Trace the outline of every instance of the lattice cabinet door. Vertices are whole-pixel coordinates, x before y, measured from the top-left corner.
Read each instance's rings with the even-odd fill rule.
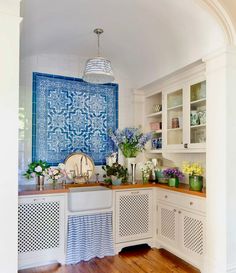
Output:
[[[205,240],[204,236],[205,224],[205,217],[194,213],[188,212],[184,210],[181,210],[179,216],[181,217],[179,218],[180,224],[180,235],[181,251],[197,264],[201,264],[203,260],[204,254],[204,249],[205,245],[204,244]]]
[[[25,268],[37,265],[46,264],[55,261],[63,263],[65,250],[64,248],[65,218],[64,195],[36,195],[28,197],[19,197],[18,214],[18,250],[19,268]]]
[[[158,239],[163,242],[167,244],[165,245],[171,246],[176,248],[178,245],[178,213],[177,208],[171,206],[166,204],[158,203],[158,218],[157,216],[158,222]]]
[[[141,190],[134,190],[120,191],[116,192],[116,202],[115,206],[116,218],[116,243],[126,242],[138,240],[147,238],[151,238],[153,235],[153,193],[151,189],[143,189]]]

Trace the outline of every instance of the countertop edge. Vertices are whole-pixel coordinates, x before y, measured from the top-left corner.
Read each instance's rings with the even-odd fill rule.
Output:
[[[159,188],[164,190],[168,190],[172,191],[186,194],[205,198],[206,196],[206,192],[204,188],[203,192],[193,191],[189,190],[189,188],[187,184],[180,184],[178,188],[174,187],[170,187],[166,185],[155,183],[147,183],[143,184],[143,183],[138,182],[135,184],[124,184],[116,186],[110,185],[109,186],[103,183],[99,183],[77,184],[68,184],[64,185],[60,184],[56,185],[56,187],[49,184],[44,186],[44,187],[39,188],[38,186],[34,185],[23,185],[19,186],[19,189],[18,196],[36,195],[45,194],[51,194],[68,193],[70,187],[78,187],[99,186],[104,186],[108,187],[112,190],[123,190],[143,188]]]

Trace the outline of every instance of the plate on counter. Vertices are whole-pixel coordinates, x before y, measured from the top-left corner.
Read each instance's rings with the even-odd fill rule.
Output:
[[[65,169],[69,178],[71,179],[82,176],[87,177],[87,179],[91,178],[91,177],[94,173],[95,167],[93,159],[84,153],[80,152],[76,152],[71,154],[65,159],[64,165],[65,163]]]

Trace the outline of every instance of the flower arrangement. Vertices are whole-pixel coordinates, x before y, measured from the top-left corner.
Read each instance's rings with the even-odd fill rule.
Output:
[[[66,176],[65,165],[62,163],[61,163],[56,167],[51,167],[47,168],[44,172],[44,174],[48,179],[49,180],[53,182],[54,183],[59,179],[65,176]]]
[[[126,182],[128,179],[128,172],[127,168],[123,167],[121,164],[117,163],[113,163],[110,167],[109,165],[102,166],[102,168],[105,172],[104,176],[103,174],[104,179],[105,177],[104,182],[111,184],[113,180],[120,179],[123,181],[121,182]]]
[[[147,182],[150,176],[150,172],[154,169],[154,165],[152,161],[148,161],[141,166],[142,178],[144,182]]]
[[[187,162],[183,162],[183,164],[182,168],[183,172],[189,175],[190,176],[202,176],[202,175],[204,172],[204,170],[200,163],[193,163]]]
[[[28,165],[28,169],[25,173],[24,176],[28,179],[32,178],[32,177],[44,175],[44,171],[48,168],[49,168],[49,164],[47,162],[40,160],[39,161],[35,161],[31,163]]]
[[[184,174],[179,170],[176,168],[167,168],[169,169],[165,169],[163,172],[163,175],[168,178],[179,178],[177,179],[182,180],[184,178]]]
[[[139,128],[126,128],[122,130],[117,129],[116,131],[112,132],[112,130],[109,131],[109,135],[116,146],[117,147],[122,151],[123,155],[127,158],[132,157],[136,157],[138,152],[144,151],[144,147],[147,142],[151,139],[152,133],[149,133],[145,134],[141,133]]]

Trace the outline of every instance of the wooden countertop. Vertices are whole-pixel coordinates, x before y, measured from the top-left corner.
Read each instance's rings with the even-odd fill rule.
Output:
[[[78,187],[99,186],[97,185],[107,186],[104,183],[89,183],[85,184],[56,184],[54,187],[52,184],[48,184],[44,185],[41,189],[39,186],[35,185],[20,185],[19,188],[19,196],[31,195],[40,194],[48,194],[65,193],[69,192],[69,188],[72,187]],[[165,184],[153,183],[145,183],[145,184],[141,181],[137,181],[137,183],[135,184],[124,184],[117,186],[115,186],[111,185],[107,187],[111,188],[112,190],[123,189],[135,189],[140,188],[155,187],[167,190],[169,190],[183,193],[197,196],[202,197],[206,197],[206,189],[205,189],[201,192],[193,191],[189,190],[189,185],[180,183],[179,187],[177,188],[173,187],[169,187],[169,186]]]

